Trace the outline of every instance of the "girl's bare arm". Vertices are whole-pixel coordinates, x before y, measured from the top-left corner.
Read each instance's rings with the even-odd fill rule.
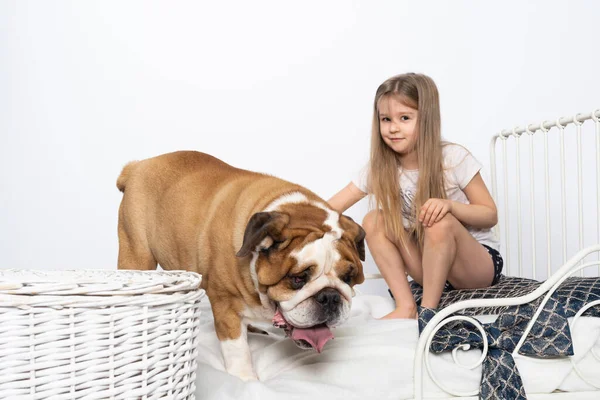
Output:
[[[468,199],[471,204],[466,204],[455,202],[451,202],[451,213],[460,221],[464,224],[472,226],[476,228],[483,229],[490,228],[496,225],[498,221],[497,210],[495,203],[484,182],[480,174],[478,172],[463,190]]]
[[[367,195],[363,192],[352,182],[345,187],[328,200],[329,205],[338,212],[342,213],[364,197]]]

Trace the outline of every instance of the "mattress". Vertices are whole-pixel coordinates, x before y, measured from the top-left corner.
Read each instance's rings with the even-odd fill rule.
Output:
[[[334,330],[335,339],[327,343],[322,353],[300,349],[290,340],[285,338],[282,331],[267,324],[254,324],[267,331],[268,335],[249,333],[249,341],[255,368],[260,380],[253,382],[245,382],[225,372],[219,343],[215,333],[209,302],[203,302],[202,309],[196,392],[197,398],[210,400],[235,399],[288,399],[410,399],[413,395],[413,360],[418,338],[417,322],[413,320],[390,320],[382,321],[375,319],[393,310],[393,299],[383,296],[359,295],[354,298],[351,315],[345,324]],[[548,393],[555,391],[586,391],[594,389],[577,376],[569,359],[538,359],[516,355],[515,361],[522,377],[527,394]],[[571,329],[575,354],[573,358],[588,379],[595,382],[600,382],[600,343],[600,318],[582,316]],[[481,379],[481,365],[471,370],[456,365],[450,352],[437,355],[429,354],[432,371],[440,382],[457,391],[478,391]],[[426,397],[447,397],[448,395],[431,380],[424,367],[424,391]],[[466,351],[458,351],[457,360],[466,365],[475,363],[481,355],[479,348]],[[495,315],[479,315],[478,319],[485,323],[494,321]]]

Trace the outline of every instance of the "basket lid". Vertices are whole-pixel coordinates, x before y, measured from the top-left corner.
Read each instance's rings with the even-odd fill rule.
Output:
[[[33,294],[58,295],[92,295],[96,296],[107,295],[159,294],[197,290],[201,282],[201,275],[188,271],[150,271],[128,270],[41,270],[19,269],[0,270],[0,294],[28,295]]]

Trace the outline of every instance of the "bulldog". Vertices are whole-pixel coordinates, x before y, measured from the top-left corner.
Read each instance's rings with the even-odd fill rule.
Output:
[[[363,229],[350,218],[335,211],[322,199],[304,187],[268,175],[235,168],[210,155],[192,151],[180,151],[126,164],[117,181],[117,188],[124,193],[119,209],[118,228],[119,249],[118,268],[149,270],[160,266],[167,270],[187,269],[202,274],[202,283],[212,308],[216,333],[220,343],[226,371],[244,380],[258,379],[253,367],[247,337],[249,323],[266,320],[281,328],[300,348],[321,351],[325,343],[333,337],[331,330],[344,322],[348,317],[354,292],[352,287],[364,281],[362,262],[365,256]]]

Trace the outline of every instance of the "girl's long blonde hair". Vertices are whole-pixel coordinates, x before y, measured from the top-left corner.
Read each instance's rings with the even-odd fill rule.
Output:
[[[372,128],[370,163],[368,182],[376,207],[382,211],[386,229],[406,250],[409,237],[415,237],[421,249],[423,244],[423,227],[418,221],[418,213],[422,205],[430,198],[446,198],[443,170],[440,110],[438,90],[433,80],[427,76],[420,74],[408,73],[389,78],[379,86],[375,95]],[[380,131],[379,105],[381,100],[393,96],[407,106],[418,110],[418,114],[416,127],[417,131],[416,150],[419,174],[416,193],[412,204],[411,213],[414,222],[408,230],[404,230],[402,211],[403,200],[399,183],[400,155],[393,150],[383,141]]]

